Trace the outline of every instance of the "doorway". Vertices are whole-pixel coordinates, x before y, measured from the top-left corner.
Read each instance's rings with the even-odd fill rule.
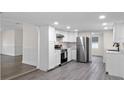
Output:
[[[92,34],[91,32],[92,44],[91,43],[92,51],[92,56],[103,56],[104,50],[103,36],[103,33],[101,32],[93,32]]]

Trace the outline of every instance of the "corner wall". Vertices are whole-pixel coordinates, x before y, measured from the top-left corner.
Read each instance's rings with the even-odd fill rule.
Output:
[[[23,63],[35,66],[37,66],[38,60],[38,33],[35,25],[29,24],[23,24]]]
[[[23,53],[23,30],[22,25],[20,25],[16,28],[15,33],[15,45],[16,43],[15,48],[15,55],[17,56],[18,55],[22,55]]]
[[[92,37],[95,36],[97,36],[99,40],[98,41],[98,48],[94,49],[96,48],[92,48],[92,55],[99,56],[103,56],[104,54],[104,44],[103,37],[104,39],[103,34],[104,33],[99,33],[95,35],[92,35]]]
[[[12,29],[6,29],[5,31],[5,28],[2,32],[2,54],[7,55],[13,56],[17,56],[22,55],[22,50],[23,52],[22,45],[23,36],[22,32],[23,33],[21,24],[20,27],[16,27]]]

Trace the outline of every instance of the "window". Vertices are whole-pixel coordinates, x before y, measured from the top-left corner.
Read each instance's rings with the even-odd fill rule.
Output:
[[[98,37],[92,37],[92,48],[98,48]]]

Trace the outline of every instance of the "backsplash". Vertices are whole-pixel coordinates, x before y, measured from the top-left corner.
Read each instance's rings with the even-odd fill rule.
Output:
[[[69,48],[76,49],[76,43],[68,42],[64,42],[63,45],[64,48]]]
[[[56,41],[56,43],[54,44],[58,45],[62,45],[63,48],[70,48],[75,49],[76,47],[76,43],[74,42],[63,42],[63,39],[61,38],[57,38]]]
[[[56,44],[60,44],[58,45],[63,44],[63,39],[61,38],[56,38]]]

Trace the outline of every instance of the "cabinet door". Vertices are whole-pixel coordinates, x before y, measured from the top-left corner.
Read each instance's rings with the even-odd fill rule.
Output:
[[[50,42],[56,42],[56,35],[55,28],[50,26],[49,29],[48,33],[49,31],[49,36],[48,34],[49,38],[48,36]]]
[[[108,74],[115,76],[124,77],[124,67],[123,69],[124,63],[123,65],[124,56],[121,54],[116,54],[118,55],[112,54],[106,54],[107,57],[106,62],[106,71],[110,73]],[[119,58],[119,62],[118,60]]]
[[[54,68],[56,64],[55,63],[55,55],[54,42],[49,42],[49,53],[48,51],[49,55],[49,64],[48,65],[49,69],[50,69]]]
[[[119,64],[120,62],[119,66],[119,70],[118,70],[120,74],[121,75],[119,76],[124,78],[124,60],[123,62],[124,58],[124,55],[122,54],[118,57],[121,57],[117,59],[119,59]],[[117,63],[118,63],[118,62],[117,61]]]
[[[57,66],[61,64],[61,51],[59,50],[54,50],[56,51],[55,54],[55,65]]]
[[[71,55],[71,49],[69,47],[68,52],[68,61],[71,61],[72,60]]]
[[[71,49],[71,54],[72,60],[76,60],[76,49],[72,50]]]

